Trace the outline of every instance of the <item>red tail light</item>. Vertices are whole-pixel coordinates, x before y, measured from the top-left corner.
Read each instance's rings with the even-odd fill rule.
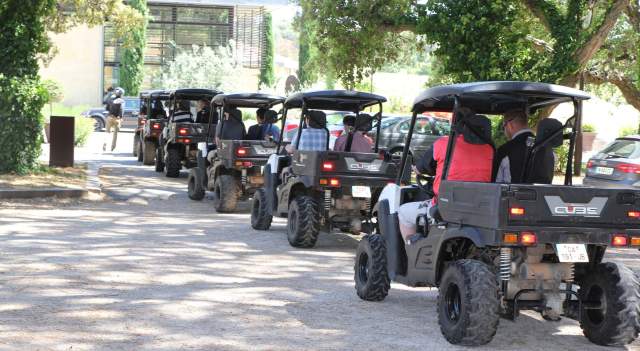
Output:
[[[640,211],[629,211],[628,213],[628,217],[633,218],[640,218]]]
[[[628,244],[628,238],[626,235],[620,234],[614,234],[611,242],[612,246],[620,247],[629,245]]]
[[[181,135],[187,135],[189,132],[188,128],[179,128],[178,130],[178,134]]]
[[[335,165],[334,163],[329,161],[326,161],[322,163],[322,170],[327,172],[334,171],[335,167]]]
[[[329,185],[333,187],[339,187],[340,185],[340,180],[335,178],[331,178],[330,180],[329,178]]]
[[[620,172],[626,173],[639,174],[640,174],[640,167],[639,165],[627,164],[621,164],[616,167]]]
[[[536,245],[537,243],[537,237],[535,233],[531,232],[522,232],[519,237],[520,237],[520,243],[523,245],[529,246]]]
[[[157,130],[161,128],[161,124],[159,123],[153,123],[152,125],[152,129],[156,129]]]
[[[525,215],[525,209],[520,207],[511,207],[509,211],[510,215],[515,216],[521,216]]]
[[[236,149],[236,155],[240,157],[246,156],[248,154],[248,150],[245,148],[241,147],[241,148]]]
[[[592,168],[594,166],[594,162],[591,160],[590,159],[587,163],[586,167],[588,168]]]

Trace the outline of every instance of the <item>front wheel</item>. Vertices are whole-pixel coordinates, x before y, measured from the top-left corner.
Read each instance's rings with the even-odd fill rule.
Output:
[[[166,177],[177,178],[180,174],[180,170],[182,167],[181,161],[180,150],[174,148],[167,150],[167,155],[165,169],[165,173]]]
[[[188,179],[188,195],[191,200],[199,201],[203,199],[205,195],[205,190],[203,184],[201,173],[199,168],[191,168]]]
[[[294,247],[305,248],[310,248],[315,246],[319,232],[319,207],[316,201],[311,196],[302,195],[295,198],[290,202],[288,214],[287,235],[290,245]]]
[[[269,214],[266,193],[263,188],[258,188],[253,197],[251,211],[251,224],[253,229],[260,230],[267,230],[270,228],[272,221],[273,216]]]
[[[637,337],[640,330],[640,285],[637,277],[629,268],[622,264],[610,262],[597,264],[595,269],[585,276],[580,283],[580,299],[584,303],[581,313],[580,325],[585,336],[593,343],[606,346],[621,346],[633,342]]]
[[[442,276],[437,300],[438,304],[438,320],[442,334],[451,344],[470,346],[484,345],[490,342],[496,333],[499,321],[499,305],[497,277],[485,263],[476,260],[462,259],[451,263]]]
[[[163,161],[162,148],[161,146],[157,147],[156,146],[155,165],[155,171],[160,173],[164,171],[165,166]]]
[[[217,212],[222,213],[234,212],[236,208],[240,190],[238,181],[231,175],[223,174],[216,179],[214,189],[214,206]]]
[[[387,270],[386,249],[386,245],[383,237],[378,234],[371,234],[363,237],[357,248],[354,271],[355,271],[354,277],[357,294],[361,299],[369,301],[383,301],[387,295],[390,288],[390,281]]]

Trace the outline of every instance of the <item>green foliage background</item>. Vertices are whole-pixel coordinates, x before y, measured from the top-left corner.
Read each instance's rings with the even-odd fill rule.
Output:
[[[274,64],[274,51],[275,49],[274,44],[275,38],[274,40],[272,16],[269,12],[264,15],[265,37],[265,54],[264,61],[260,70],[259,81],[259,88],[263,86],[269,87],[273,87],[275,83]]]
[[[130,36],[131,40],[129,45],[124,45],[120,62],[119,77],[120,86],[124,89],[127,95],[134,96],[138,95],[143,79],[144,52],[146,45],[146,37],[147,19],[138,25],[130,29]],[[146,19],[148,15],[147,0],[132,0],[128,2],[130,7],[136,10]]]

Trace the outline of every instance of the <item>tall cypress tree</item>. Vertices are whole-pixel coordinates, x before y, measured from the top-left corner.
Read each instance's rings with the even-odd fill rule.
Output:
[[[131,29],[131,43],[124,46],[120,60],[119,79],[119,84],[125,91],[127,95],[134,96],[138,94],[143,80],[144,56],[144,52],[146,45],[146,31],[148,20],[146,20],[142,24]],[[147,0],[129,0],[128,4],[146,18],[148,14]]]
[[[260,70],[259,81],[259,88],[263,86],[271,87],[275,84],[274,65],[274,36],[273,31],[272,16],[269,12],[264,15],[265,37],[265,55],[264,60],[262,66]]]

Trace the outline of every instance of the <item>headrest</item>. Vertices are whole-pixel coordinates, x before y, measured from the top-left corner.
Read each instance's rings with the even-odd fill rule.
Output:
[[[277,117],[278,115],[276,111],[272,110],[266,110],[264,114],[264,123],[271,124],[276,122],[277,121]]]
[[[457,127],[457,131],[463,135],[465,141],[471,144],[487,144],[487,142],[491,142],[492,138],[491,121],[485,116],[476,114],[463,119]]]
[[[544,141],[558,131],[564,128],[563,124],[559,121],[555,119],[549,118],[545,118],[539,121],[537,130],[536,143],[540,143]],[[549,145],[553,148],[558,147],[562,145],[564,140],[562,131],[560,132],[549,141],[547,145]]]
[[[366,132],[364,133],[371,131],[373,128],[373,118],[371,115],[367,114],[361,114],[356,118],[355,124],[355,128],[357,131]]]
[[[242,122],[242,114],[240,110],[236,109],[233,109],[228,111],[229,116],[229,120],[234,120],[240,122]]]
[[[309,126],[312,128],[319,128],[321,129],[326,128],[327,121],[326,120],[326,115],[323,111],[313,110],[307,110],[307,115],[309,119]]]

